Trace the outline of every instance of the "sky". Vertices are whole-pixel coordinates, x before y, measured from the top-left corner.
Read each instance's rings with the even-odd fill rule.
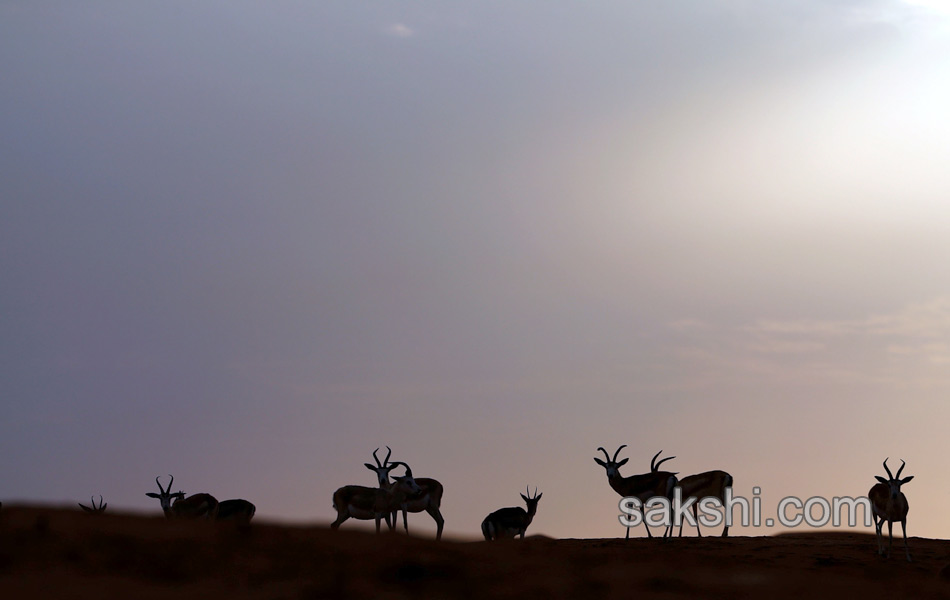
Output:
[[[616,496],[594,457],[625,444],[623,475],[645,472],[655,451],[678,457],[665,465],[682,476],[712,469],[730,471],[740,496],[759,486],[765,514],[785,496],[864,496],[884,467],[905,459],[910,535],[949,538],[946,423],[950,422],[950,120],[950,2],[937,0],[774,0],[401,2],[0,0],[0,501],[69,504],[102,494],[111,509],[157,514],[154,477],[174,474],[176,489],[252,500],[261,519],[306,524],[332,522],[331,494],[343,484],[376,485],[365,466],[378,446],[443,484],[447,537],[475,538],[482,518],[496,508],[519,505],[526,484],[544,493],[531,533],[582,538],[621,536]],[[410,517],[410,529],[429,536],[435,525],[424,513]],[[732,529],[736,535],[771,534],[778,529]]]

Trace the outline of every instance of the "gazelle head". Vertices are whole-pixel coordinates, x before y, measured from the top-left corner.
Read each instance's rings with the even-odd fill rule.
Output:
[[[667,457],[663,459],[656,463],[656,460],[662,452],[661,449],[651,460],[651,472],[657,472],[662,464],[663,462],[674,459],[676,456]]]
[[[876,478],[880,483],[888,486],[891,499],[897,499],[900,494],[900,489],[902,485],[912,480],[915,476],[910,476],[901,480],[900,477],[901,473],[905,465],[905,463],[902,458],[902,464],[897,473],[896,476],[891,473],[886,463],[888,459],[886,458],[883,464],[885,470],[888,476],[888,480],[878,475]]]
[[[627,458],[617,462],[617,457],[619,453],[627,445],[621,445],[614,454],[612,460],[604,447],[600,447],[597,449],[605,454],[606,462],[596,457],[594,459],[596,463],[605,468],[608,478],[619,476],[619,468],[628,462]]]
[[[159,494],[151,492],[145,494],[149,497],[159,499],[163,510],[167,512],[171,509],[173,499],[180,500],[185,497],[185,492],[179,491],[171,494],[170,490],[173,483],[173,476],[169,475],[171,479],[169,484],[166,489],[162,487],[159,481],[159,477],[156,477],[156,482],[160,490]]]
[[[376,463],[376,467],[369,463],[364,463],[365,466],[376,473],[380,488],[389,485],[389,481],[390,471],[400,464],[399,462],[389,463],[389,459],[391,455],[391,449],[387,446],[388,453],[381,464],[376,454],[379,450],[379,447],[372,453]]]
[[[100,514],[104,512],[107,506],[107,503],[104,503],[101,494],[100,497],[100,503],[97,507],[93,497],[91,497],[91,507],[78,503],[78,504],[85,512],[95,514]]]
[[[399,488],[409,495],[413,495],[422,492],[422,490],[416,482],[413,477],[411,469],[407,463],[397,461],[389,463],[391,469],[400,465],[405,468],[405,472],[403,476],[392,476],[394,481],[393,488]]]
[[[538,494],[536,487],[535,491],[535,495],[532,497],[530,497],[530,491],[526,485],[526,492],[528,496],[521,494],[522,499],[526,502],[527,506],[527,512],[532,515],[536,513],[538,503],[540,499],[543,494]]]

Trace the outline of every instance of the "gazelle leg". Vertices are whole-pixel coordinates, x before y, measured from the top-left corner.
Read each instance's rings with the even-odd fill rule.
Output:
[[[438,508],[431,506],[426,508],[426,512],[434,519],[437,525],[437,540],[441,539],[442,532],[444,524],[444,520]]]
[[[889,536],[889,540],[887,552],[887,557],[890,557],[892,548],[892,526],[893,522],[889,520],[887,521]]]
[[[645,509],[642,503],[640,508],[643,519],[643,523],[645,527],[648,534],[648,539],[653,537],[646,520],[645,513]],[[626,534],[629,539],[629,527]]]
[[[345,514],[339,514],[337,518],[330,526],[333,531],[339,528],[339,526],[349,518],[349,516]]]
[[[878,520],[877,516],[872,516],[874,521],[876,534],[877,548],[879,556],[883,556],[883,544],[882,535],[883,519]]]
[[[909,550],[906,533],[906,519],[901,521],[903,537],[904,541],[905,551],[906,558],[908,562],[913,562],[910,555]]]
[[[693,512],[694,519],[696,522],[697,529],[697,533],[698,537],[702,537],[701,533],[701,529],[699,524],[698,513],[698,505],[694,503],[692,508]]]

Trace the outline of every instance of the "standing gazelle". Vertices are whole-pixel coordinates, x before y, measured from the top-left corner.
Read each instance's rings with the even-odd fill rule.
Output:
[[[421,490],[417,493],[406,496],[403,503],[398,507],[403,512],[404,528],[408,535],[407,512],[416,513],[426,511],[434,520],[437,527],[437,540],[441,539],[444,523],[440,509],[443,492],[443,485],[438,481],[431,478],[414,478],[415,482]],[[375,467],[369,463],[363,463],[366,467],[376,473],[381,488],[390,486],[389,473],[394,468],[401,465],[405,467],[407,476],[412,477],[412,470],[405,462],[390,462],[391,450],[387,445],[388,454],[381,463],[376,454],[379,448],[372,453],[376,463]],[[395,527],[396,512],[394,511],[392,518]]]
[[[725,500],[726,488],[733,486],[733,478],[729,473],[719,470],[714,470],[685,477],[678,480],[678,485],[681,490],[682,498],[684,502],[690,497],[694,497],[698,500],[692,504],[692,512],[696,523],[698,536],[702,537],[699,524],[698,507],[698,502],[707,497],[717,498],[725,507]],[[662,450],[651,459],[651,471],[656,472],[662,463],[676,457],[668,457],[656,462],[657,457],[661,454]],[[721,537],[727,537],[729,525],[727,521]],[[683,522],[681,522],[678,536],[682,537]]]
[[[146,493],[148,497],[159,499],[163,512],[167,518],[197,518],[214,519],[218,508],[218,502],[212,495],[205,493],[195,494],[186,498],[184,492],[180,491],[174,493],[170,492],[174,480],[173,476],[169,475],[171,479],[167,489],[163,488],[159,481],[159,477],[156,477],[156,482],[160,490],[160,494],[152,493]]]
[[[878,555],[885,555],[882,536],[882,530],[885,520],[888,526],[889,542],[886,554],[889,558],[892,545],[892,523],[897,520],[901,523],[907,561],[911,562],[906,533],[906,518],[909,508],[907,499],[900,489],[902,485],[912,480],[914,475],[900,480],[901,473],[905,465],[904,459],[895,477],[888,468],[886,458],[883,465],[889,479],[878,476],[874,477],[880,482],[874,485],[869,491],[868,496],[872,506],[872,514],[874,518],[878,545]]]
[[[384,518],[391,531],[394,527],[390,520],[391,514],[402,506],[407,496],[419,493],[421,490],[412,477],[407,466],[407,473],[403,476],[393,476],[394,482],[387,487],[372,488],[368,487],[353,485],[344,486],[336,490],[333,495],[333,507],[337,512],[337,518],[331,525],[331,529],[336,529],[344,522],[350,518],[361,520],[375,520],[377,533],[380,533],[380,521]]]
[[[644,517],[643,522],[648,534],[652,539],[652,534],[646,522],[644,504],[647,500],[656,497],[662,497],[668,500],[672,499],[673,491],[677,484],[676,473],[660,471],[653,471],[649,473],[624,477],[620,475],[619,468],[628,462],[627,458],[617,463],[617,457],[619,453],[626,445],[621,445],[615,453],[612,459],[602,446],[597,449],[605,454],[606,462],[596,457],[594,459],[596,463],[605,468],[609,483],[612,489],[624,498],[635,497],[641,501],[641,513]],[[663,538],[672,534],[672,521],[664,532]],[[626,536],[628,540],[630,528],[628,526]]]
[[[481,529],[486,541],[490,541],[519,536],[523,540],[527,528],[531,523],[537,511],[538,502],[543,494],[538,494],[536,488],[534,498],[521,494],[522,499],[526,502],[527,510],[517,507],[509,507],[496,510],[488,515],[481,524]],[[526,486],[526,493],[531,494]]]

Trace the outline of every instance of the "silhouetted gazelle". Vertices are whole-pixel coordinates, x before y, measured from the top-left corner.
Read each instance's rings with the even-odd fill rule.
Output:
[[[93,497],[91,497],[91,507],[78,503],[78,504],[82,509],[85,512],[93,514],[100,514],[104,512],[107,506],[107,503],[104,503],[101,494],[100,497],[100,503],[97,507]]]
[[[174,480],[173,476],[169,475],[171,479],[167,489],[162,488],[157,476],[156,482],[160,490],[160,494],[152,493],[146,493],[148,497],[159,499],[163,512],[167,518],[200,518],[213,519],[217,512],[218,502],[212,495],[205,493],[195,494],[186,498],[184,492],[180,491],[174,493],[170,492]]]
[[[692,510],[697,529],[698,536],[702,538],[699,524],[698,507],[699,501],[707,497],[715,497],[725,506],[725,489],[733,485],[733,478],[729,473],[719,470],[715,470],[685,477],[678,479],[678,485],[681,489],[681,496],[684,502],[691,497],[697,498],[696,502],[692,504]],[[657,471],[662,463],[676,457],[668,457],[656,462],[662,450],[651,459],[651,472]],[[728,524],[725,524],[722,537],[728,536]],[[678,536],[682,537],[683,522],[681,522]]]
[[[375,473],[377,477],[379,488],[389,489],[393,486],[389,479],[390,471],[405,463],[396,462],[390,463],[389,459],[392,453],[391,448],[387,446],[387,455],[381,463],[377,455],[379,448],[373,451],[373,457],[376,463],[376,467],[369,463],[363,463],[367,468]],[[386,520],[387,525],[390,529],[394,529],[397,524],[396,519],[397,511],[393,511],[391,515],[387,515]],[[404,513],[404,524],[408,535],[408,530],[407,521],[405,513],[406,509],[400,506],[396,509],[402,509]],[[407,476],[409,473],[408,465],[405,465]]]
[[[524,494],[520,495],[527,505],[527,510],[520,507],[508,507],[497,510],[488,515],[481,524],[481,529],[486,541],[489,541],[518,536],[523,540],[527,529],[536,514],[539,500],[543,494],[538,494],[536,488],[534,497],[529,497]],[[526,492],[530,495],[529,491],[526,486]]]
[[[331,525],[331,529],[336,529],[349,518],[361,520],[375,520],[377,533],[380,532],[380,519],[385,519],[388,527],[392,530],[391,514],[401,507],[407,496],[419,493],[421,490],[412,477],[407,466],[407,473],[403,476],[393,476],[394,481],[386,487],[373,488],[354,485],[345,486],[336,490],[333,495],[333,507],[337,512],[337,518]]]
[[[611,488],[624,498],[635,497],[641,501],[641,513],[644,517],[643,522],[649,537],[653,537],[646,522],[644,504],[648,500],[655,497],[660,497],[672,499],[673,491],[677,484],[676,473],[658,471],[627,477],[622,477],[619,472],[619,468],[628,462],[627,458],[617,463],[617,457],[619,453],[626,445],[621,445],[615,453],[612,459],[602,446],[597,449],[605,454],[606,461],[594,458],[595,462],[605,468]],[[671,534],[672,528],[672,522],[664,532],[664,537]],[[628,526],[625,538],[629,538],[630,529]]]
[[[438,481],[431,478],[413,478],[421,491],[406,497],[404,502],[399,508],[403,511],[404,527],[408,535],[407,512],[417,513],[425,511],[433,518],[437,526],[437,540],[441,539],[444,523],[440,508],[443,492],[443,485]],[[386,487],[390,485],[389,478],[390,471],[397,466],[401,465],[405,467],[407,476],[413,477],[411,469],[405,462],[388,462],[391,455],[391,449],[387,446],[388,454],[381,464],[376,454],[378,448],[372,453],[376,463],[375,467],[369,463],[363,463],[366,467],[376,473],[380,487]],[[396,512],[392,515],[394,527],[396,523]]]
[[[241,499],[231,499],[218,502],[215,518],[218,521],[234,521],[240,524],[249,524],[256,511],[255,505],[248,501]]]
[[[892,545],[892,523],[897,520],[901,523],[907,561],[911,562],[906,533],[906,518],[909,508],[907,499],[900,489],[902,485],[912,480],[915,476],[899,479],[905,464],[904,460],[895,477],[890,473],[886,458],[883,465],[889,479],[878,476],[874,477],[880,482],[870,489],[868,496],[872,506],[872,514],[874,518],[878,545],[878,555],[885,555],[882,536],[882,530],[885,520],[888,526],[889,542],[886,554],[889,558]]]

